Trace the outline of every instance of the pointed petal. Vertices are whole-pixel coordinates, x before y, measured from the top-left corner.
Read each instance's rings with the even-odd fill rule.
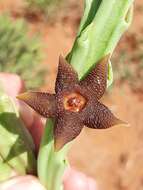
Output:
[[[61,56],[60,55],[59,60],[58,72],[57,76],[55,88],[56,94],[59,90],[60,91],[64,88],[68,87],[70,85],[74,84],[78,82],[78,76],[76,72],[74,70],[70,64],[68,64],[66,60]]]
[[[95,102],[97,103],[92,104],[92,106],[90,110],[86,110],[86,118],[84,122],[85,125],[90,128],[101,129],[103,129],[111,127],[117,125],[126,124],[124,125],[128,124],[124,122],[114,116],[113,114],[106,106],[99,102]]]
[[[96,98],[96,99],[100,99],[104,93],[106,89],[107,81],[108,65],[108,63],[109,55],[108,55],[100,61],[91,72],[87,75],[85,79],[83,79],[80,83],[81,86],[83,86],[83,88],[87,89],[87,91],[92,93]]]
[[[65,144],[71,141],[79,135],[83,127],[83,125],[79,118],[78,119],[77,114],[69,113],[68,114],[64,114],[63,118],[62,116],[58,118],[55,124],[54,132],[55,148],[56,151],[60,150]]]
[[[37,112],[44,117],[54,117],[55,113],[55,96],[47,93],[41,92],[28,92],[21,94],[17,96],[17,98],[23,101],[29,105],[31,107]]]

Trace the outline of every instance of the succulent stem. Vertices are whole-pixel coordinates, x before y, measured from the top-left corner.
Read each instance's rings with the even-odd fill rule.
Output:
[[[110,2],[106,0],[85,0],[85,8],[84,12],[75,42],[71,51],[67,57],[68,62],[72,65],[77,72],[80,80],[88,74],[88,73],[97,62],[104,57],[109,54],[111,55],[121,36],[127,29],[131,22],[132,18],[132,10],[133,0],[110,0]],[[50,119],[46,123],[45,131],[41,145],[38,161],[38,174],[41,181],[45,186],[49,190],[62,190],[62,177],[66,166],[65,161],[68,145],[64,146],[59,152],[54,152],[54,145],[53,134],[54,122]],[[109,63],[108,86],[112,83],[113,77],[111,63]]]

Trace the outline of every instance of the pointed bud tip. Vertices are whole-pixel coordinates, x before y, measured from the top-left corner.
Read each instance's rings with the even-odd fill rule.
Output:
[[[30,92],[26,92],[21,94],[20,94],[16,96],[17,99],[25,101],[30,99],[31,97],[31,93]]]
[[[130,124],[128,123],[118,119],[116,125],[117,125],[125,127],[130,127]]]
[[[64,145],[64,141],[59,139],[60,140],[55,139],[57,140],[54,140],[54,151],[56,152],[60,151],[63,147]]]
[[[109,62],[111,55],[112,54],[108,54],[100,60],[100,63],[105,64],[107,64]]]
[[[129,127],[132,126],[128,123],[124,122],[119,125],[125,127]]]
[[[59,63],[67,63],[66,59],[64,57],[61,53],[59,56]]]
[[[59,56],[59,59],[64,59],[63,55],[61,53]]]

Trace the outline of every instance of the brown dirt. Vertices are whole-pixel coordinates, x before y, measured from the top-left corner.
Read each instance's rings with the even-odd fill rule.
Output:
[[[130,127],[120,126],[105,130],[94,130],[85,128],[80,135],[74,142],[68,157],[72,166],[95,178],[100,190],[106,189],[111,190],[139,190],[143,189],[143,100],[142,102],[139,95],[132,92],[127,83],[119,85],[113,84],[113,88],[112,88],[102,101],[111,108],[116,115],[131,124]],[[70,16],[63,21],[61,20],[53,25],[42,23],[34,23],[30,24],[33,31],[40,31],[43,36],[43,40],[46,46],[45,51],[47,52],[47,56],[45,60],[49,71],[46,78],[47,84],[44,88],[49,91],[53,91],[57,68],[59,54],[66,55],[69,51],[71,49],[75,34],[75,27],[73,32],[73,27],[75,20],[79,18],[79,14],[73,20]],[[141,0],[136,0],[135,15],[133,23],[130,29],[136,35],[141,35],[143,31],[142,16],[143,8]],[[11,1],[6,0],[3,2],[7,2],[6,9],[8,8]],[[120,43],[127,43],[126,37],[124,37]],[[20,6],[21,6],[20,1],[17,0],[18,4],[14,4]],[[16,9],[15,5],[12,9]],[[72,16],[72,9],[70,14]]]

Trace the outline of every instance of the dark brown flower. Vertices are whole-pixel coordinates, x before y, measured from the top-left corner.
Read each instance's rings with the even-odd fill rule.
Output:
[[[78,80],[78,76],[76,72],[71,65],[67,63],[65,59],[61,55],[59,59],[59,64],[57,77],[55,87],[55,94],[51,94],[43,92],[27,92],[22,94],[17,97],[24,101],[36,111],[43,116],[47,118],[55,118],[54,136],[55,144],[55,149],[58,150],[62,148],[65,144],[71,141],[79,135],[84,125],[90,128],[99,129],[103,129],[111,127],[115,125],[125,123],[120,120],[116,118],[106,106],[99,102],[99,100],[105,92],[106,86],[108,66],[108,56],[101,60],[91,72],[81,81]]]

